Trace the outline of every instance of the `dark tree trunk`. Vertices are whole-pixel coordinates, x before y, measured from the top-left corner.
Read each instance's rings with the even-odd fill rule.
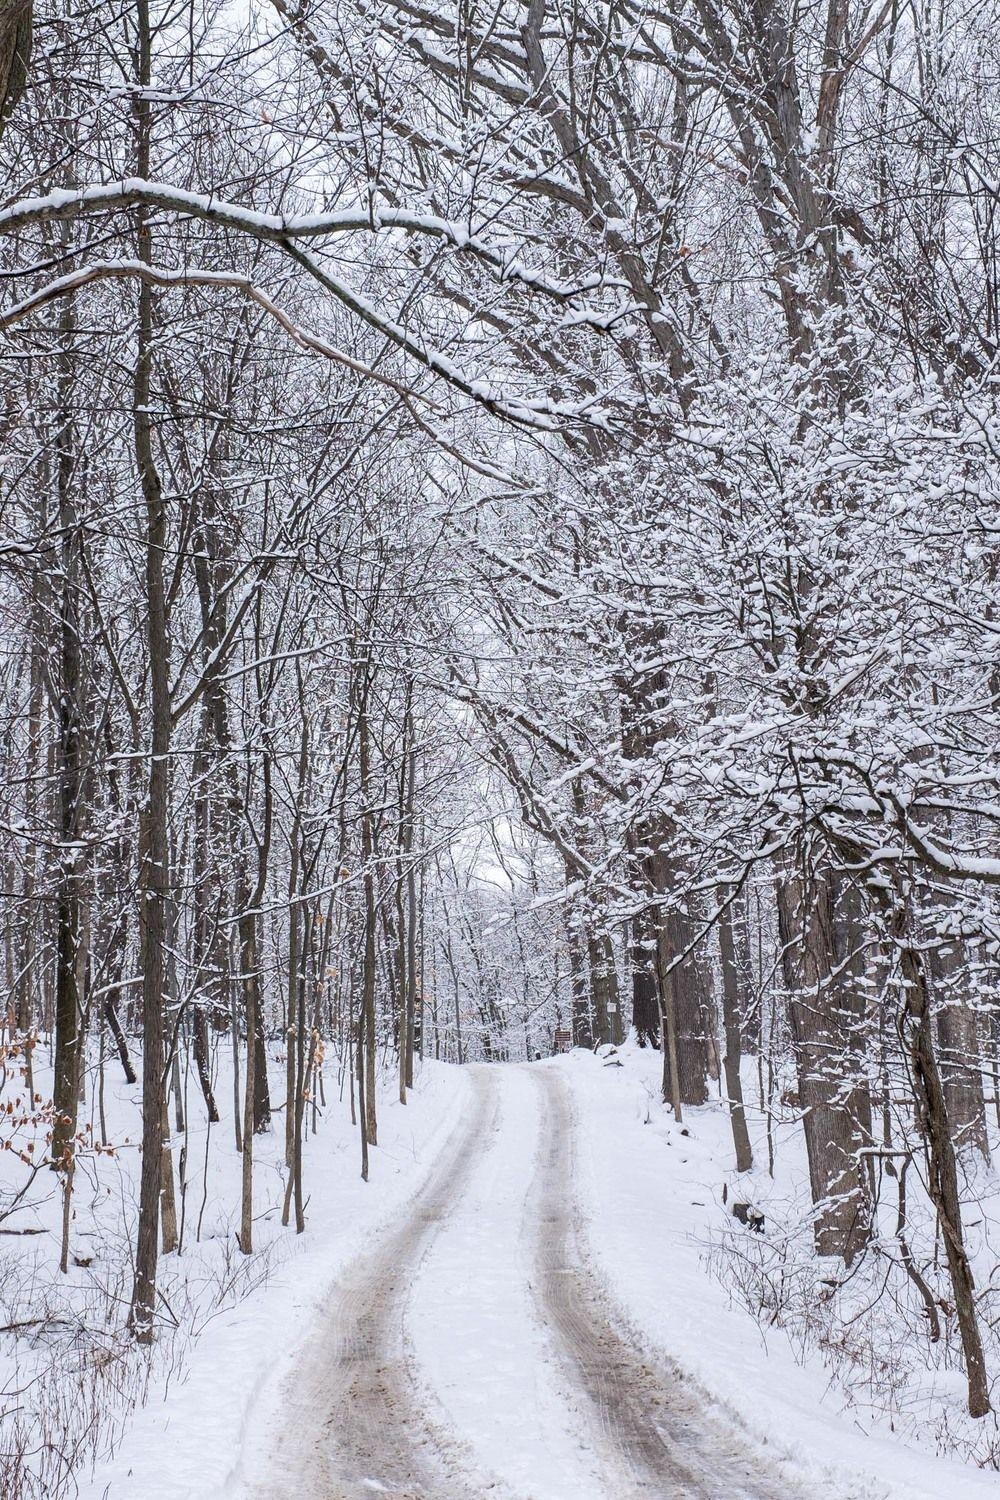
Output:
[[[81,742],[82,667],[79,601],[81,535],[72,495],[74,454],[71,403],[73,371],[69,348],[73,330],[72,303],[68,302],[59,323],[63,344],[58,363],[59,432],[57,439],[57,475],[60,546],[59,651],[57,722],[57,797],[60,846],[57,857],[55,1002],[54,1113],[51,1152],[54,1166],[68,1168],[76,1131],[80,1073],[81,1023],[84,997],[80,989],[82,922],[81,795],[82,791]]]
[[[819,1255],[839,1256],[849,1266],[869,1239],[871,1210],[859,1154],[870,1137],[870,1103],[858,1056],[865,1008],[855,957],[864,935],[855,915],[853,895],[835,915],[840,880],[828,869],[817,873],[787,875],[778,886],[778,905],[783,974],[788,992],[789,1017],[795,1055],[813,1201],[815,1243]]]
[[[121,1025],[113,998],[109,996],[105,1001],[104,1010],[105,1019],[114,1040],[123,1070],[126,1082],[131,1085],[136,1083],[137,1077],[129,1052],[127,1041]]]
[[[935,1050],[934,1029],[926,973],[920,953],[907,942],[904,904],[897,902],[893,934],[898,945],[904,993],[902,1036],[907,1046],[919,1123],[929,1147],[928,1191],[938,1213],[954,1295],[968,1383],[968,1407],[971,1417],[983,1417],[990,1411],[989,1384],[976,1307],[974,1278],[964,1242],[957,1164],[942,1075]]]
[[[165,952],[169,890],[169,767],[171,712],[168,671],[169,644],[163,562],[167,539],[167,512],[152,447],[151,382],[153,334],[151,289],[144,284],[139,290],[140,340],[135,379],[134,410],[135,449],[146,513],[147,648],[150,676],[151,737],[147,797],[143,818],[139,887],[139,923],[142,978],[143,1054],[143,1124],[139,1211],[134,1280],[130,1319],[137,1340],[151,1342],[156,1296],[164,1104],[163,1083],[163,1024],[166,983]],[[139,0],[140,83],[149,84],[149,21],[147,0]],[[148,168],[148,103],[139,96],[135,106],[143,123],[140,171]],[[142,258],[150,258],[149,230],[143,217],[139,235]]]
[[[959,936],[938,939],[929,952],[928,966],[942,1081],[953,1138],[959,1152],[973,1148],[989,1161],[979,1021],[972,999],[965,953]]]
[[[413,1087],[416,1032],[418,979],[418,913],[416,868],[414,854],[416,835],[416,781],[417,761],[414,720],[412,704],[408,701],[405,725],[404,748],[407,777],[407,790],[405,812],[404,853],[407,861],[405,925],[406,930],[405,967],[405,1064],[404,1083],[407,1088]]]
[[[370,700],[370,667],[367,653],[362,664],[363,676],[359,701],[359,770],[362,805],[362,848],[365,915],[365,930],[359,1046],[359,1069],[363,1074],[365,1134],[364,1139],[366,1165],[368,1147],[377,1144],[377,1120],[375,1096],[376,1059],[377,906],[375,882],[375,846],[373,788],[371,783],[369,706]]]
[[[568,913],[566,925],[566,936],[570,970],[572,1018],[571,1023],[573,1046],[589,1048],[593,1046],[593,1035],[590,1010],[590,997],[585,962],[584,947],[574,913]]]
[[[598,1041],[602,1043],[610,1042],[618,1046],[623,1039],[618,979],[611,942],[606,933],[594,933],[589,926],[587,943],[592,1007]]]
[[[639,1046],[649,1045],[660,1047],[660,1009],[653,930],[647,912],[632,919],[632,1022]]]
[[[719,934],[722,978],[723,1016],[725,1040],[724,1071],[736,1160],[736,1171],[743,1172],[751,1170],[753,1160],[744,1104],[741,1075],[742,1040],[740,999],[743,987],[734,932],[733,903],[726,903],[726,891],[719,891],[723,909],[719,921]]]
[[[667,909],[660,912],[658,922],[660,937],[660,975],[665,1016],[672,1015],[675,1019],[679,1098],[683,1104],[698,1106],[708,1099],[707,1079],[709,1066],[705,1021],[710,1002],[707,980],[707,968],[697,951],[690,953],[678,965],[674,961],[691,943],[696,935],[696,924],[681,912]]]
[[[220,947],[221,928],[219,922],[221,899],[213,875],[210,857],[211,831],[211,812],[208,782],[209,763],[205,745],[210,729],[209,713],[206,708],[203,726],[195,756],[194,769],[195,778],[192,903],[193,907],[192,935],[195,970],[195,991],[192,1008],[192,1042],[196,1071],[210,1123],[218,1123],[220,1118],[211,1080],[208,1009],[216,1013],[222,1008],[221,987],[223,983]]]

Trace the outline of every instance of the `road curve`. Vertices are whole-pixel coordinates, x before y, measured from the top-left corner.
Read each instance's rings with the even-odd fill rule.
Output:
[[[747,1434],[717,1408],[708,1395],[669,1360],[647,1360],[623,1334],[601,1284],[588,1259],[574,1193],[574,1124],[568,1092],[563,1080],[549,1068],[527,1068],[542,1094],[543,1119],[535,1191],[536,1257],[540,1314],[556,1335],[571,1383],[585,1394],[590,1407],[595,1445],[609,1468],[608,1497],[654,1496],[663,1500],[805,1500],[805,1490],[793,1488],[770,1470],[770,1463]]]
[[[270,1477],[253,1489],[254,1500],[273,1500],[289,1494],[308,1500],[367,1500],[387,1495],[396,1500],[482,1500],[479,1494],[449,1472],[442,1439],[424,1419],[404,1361],[403,1326],[407,1294],[415,1269],[441,1219],[469,1181],[498,1123],[499,1096],[494,1074],[486,1068],[469,1068],[472,1102],[462,1127],[453,1135],[403,1221],[354,1264],[336,1288],[320,1325],[297,1362],[287,1388],[282,1426],[269,1455]]]
[[[341,1279],[285,1386],[280,1427],[269,1445],[268,1474],[251,1488],[252,1500],[276,1500],[287,1495],[306,1500],[483,1500],[487,1492],[530,1500],[550,1500],[545,1479],[505,1473],[497,1479],[474,1475],[475,1457],[460,1417],[453,1437],[431,1421],[405,1349],[404,1328],[411,1289],[438,1227],[450,1217],[478,1174],[482,1191],[492,1192],[484,1157],[507,1136],[500,1132],[503,1068],[468,1068],[472,1103],[399,1225],[382,1235]],[[520,1162],[533,1179],[517,1230],[532,1246],[524,1270],[524,1313],[548,1329],[547,1349],[540,1356],[557,1375],[558,1407],[545,1420],[565,1425],[590,1457],[591,1492],[614,1500],[804,1500],[817,1494],[777,1472],[774,1460],[677,1365],[645,1356],[612,1305],[588,1257],[574,1187],[575,1124],[568,1088],[553,1069],[530,1066],[509,1070],[532,1078],[541,1120],[536,1160]],[[477,1268],[471,1265],[462,1280],[478,1287]],[[547,1424],[541,1435],[548,1450],[556,1435]],[[522,1379],[530,1387],[536,1376],[525,1368]],[[475,1308],[462,1315],[475,1327]]]

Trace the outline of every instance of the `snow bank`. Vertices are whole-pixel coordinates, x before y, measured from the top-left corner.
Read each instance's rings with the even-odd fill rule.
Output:
[[[851,1500],[959,1500],[997,1493],[997,1476],[915,1449],[893,1435],[887,1422],[861,1431],[822,1369],[799,1362],[781,1329],[767,1330],[735,1305],[723,1286],[706,1269],[706,1248],[731,1219],[721,1201],[723,1182],[732,1181],[732,1149],[727,1114],[719,1103],[685,1113],[683,1134],[659,1099],[660,1054],[629,1046],[609,1060],[579,1050],[539,1065],[558,1069],[571,1087],[578,1128],[578,1188],[594,1260],[635,1337],[672,1357],[737,1414],[757,1438],[788,1454],[820,1493],[835,1493]],[[758,1170],[757,1184],[766,1192],[767,1172]]]

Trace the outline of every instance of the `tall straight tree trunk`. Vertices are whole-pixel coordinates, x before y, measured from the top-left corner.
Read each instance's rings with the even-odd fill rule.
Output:
[[[171,1133],[169,1119],[168,1101],[164,1090],[161,1132],[160,1199],[161,1248],[164,1256],[176,1252],[178,1241],[178,1222],[175,1190],[172,1165]]]
[[[598,1040],[603,1043],[610,1042],[618,1046],[623,1039],[619,989],[612,945],[606,932],[594,932],[588,924],[587,936],[588,968],[590,977],[592,1004]]]
[[[192,892],[193,915],[192,924],[193,955],[195,968],[195,990],[191,1011],[192,1047],[197,1077],[205,1103],[209,1122],[218,1123],[220,1118],[211,1078],[208,1015],[209,1006],[214,1012],[220,1008],[218,962],[219,902],[209,899],[213,887],[210,856],[211,816],[208,785],[209,761],[205,746],[209,729],[207,707],[199,733],[194,763],[194,822]]]
[[[294,1148],[292,1173],[297,1233],[302,1233],[305,1226],[303,1180],[303,1137],[307,1044],[309,1037],[306,1002],[310,959],[313,939],[311,907],[307,907],[304,914],[303,937],[300,953],[301,974],[297,998],[298,1006],[296,1024],[296,1071]]]
[[[861,1073],[859,1029],[865,1016],[864,997],[855,957],[863,938],[853,900],[845,894],[843,879],[828,867],[818,871],[787,873],[778,886],[778,910],[783,969],[797,1070],[813,1202],[815,1206],[814,1235],[818,1254],[840,1257],[849,1266],[869,1239],[871,1212],[860,1154],[870,1139],[871,1115],[867,1087]]]
[[[669,967],[672,956],[665,922],[657,918],[656,976],[660,1011],[660,1030],[663,1041],[662,1095],[664,1100],[671,1104],[675,1121],[682,1122],[683,1104],[676,1006],[676,988],[671,981]]]
[[[367,971],[367,956],[368,938],[366,924],[365,941],[366,956],[363,968],[362,991],[357,1009],[357,1021],[355,1059],[358,1105],[358,1117],[361,1147],[361,1175],[363,1180],[367,1182],[369,1175],[368,1129],[366,1099],[365,1065],[364,1061],[366,1046],[365,1026],[366,1012],[364,1001],[364,976]],[[354,1098],[352,1085],[352,1114]]]
[[[709,1065],[705,1023],[710,1001],[706,988],[707,968],[698,952],[690,952],[679,964],[676,959],[688,949],[696,934],[696,925],[686,914],[666,907],[657,913],[659,975],[663,1016],[671,1019],[673,1034],[667,1045],[676,1051],[677,1084],[678,1096],[683,1105],[702,1105],[708,1098],[707,1080]],[[669,891],[673,881],[661,875],[657,882],[661,891]]]
[[[146,519],[145,575],[147,611],[146,647],[149,667],[151,735],[146,805],[143,813],[139,881],[139,922],[142,980],[143,1060],[143,1107],[142,1158],[135,1268],[130,1319],[139,1342],[151,1342],[156,1294],[164,1102],[163,1097],[163,1019],[166,982],[165,952],[169,890],[169,849],[168,830],[171,711],[169,688],[169,643],[163,561],[167,539],[167,510],[153,452],[151,397],[153,333],[152,291],[145,283],[139,290],[139,345],[134,384],[134,442]],[[139,0],[140,88],[148,88],[150,75],[150,32],[147,0]],[[139,92],[134,103],[140,125],[139,174],[149,174],[149,105]],[[139,247],[142,260],[152,261],[147,217],[140,216]]]
[[[169,684],[169,641],[164,566],[167,537],[167,509],[154,456],[151,403],[154,329],[151,287],[142,283],[138,295],[138,346],[133,395],[134,446],[145,516],[146,646],[150,686],[150,746],[146,800],[142,818],[138,891],[142,989],[143,1051],[143,1100],[142,1155],[135,1264],[130,1323],[138,1342],[152,1341],[156,1294],[163,1126],[164,1006],[166,987],[166,943],[169,888],[169,767],[171,716]],[[138,133],[137,172],[143,179],[149,175],[151,118],[147,91],[150,85],[152,41],[148,0],[137,0],[138,86],[133,103]],[[138,212],[138,254],[145,263],[153,262],[148,215]]]
[[[975,1009],[963,943],[958,935],[937,936],[929,951],[927,968],[937,1036],[942,1081],[953,1138],[959,1153],[974,1148],[988,1161],[989,1157],[979,1018]],[[955,908],[953,895],[935,892],[935,902],[947,911]]]
[[[736,966],[740,984],[739,1003],[742,1045],[744,1052],[754,1054],[760,1050],[762,1038],[763,1024],[761,998],[751,949],[749,911],[749,890],[745,887],[737,895],[732,905],[731,923],[733,932]],[[757,891],[756,898],[758,925],[760,920],[760,897]]]
[[[409,1020],[408,989],[409,970],[408,959],[407,914],[405,899],[407,854],[407,784],[409,767],[408,744],[409,705],[407,705],[400,765],[396,817],[396,861],[394,895],[395,917],[395,963],[397,1006],[396,1011],[398,1078],[398,1096],[401,1104],[407,1103],[407,1063]]]
[[[570,970],[572,1017],[571,1027],[573,1046],[590,1048],[594,1042],[590,1009],[590,993],[586,965],[585,948],[576,914],[570,910],[567,914],[565,928]]]
[[[57,379],[58,394],[57,481],[61,557],[60,561],[57,788],[60,847],[58,854],[56,909],[54,1112],[51,1153],[55,1167],[68,1167],[76,1131],[80,1073],[81,1022],[83,1007],[80,957],[82,934],[82,862],[80,846],[82,805],[81,735],[82,668],[79,603],[81,534],[72,494],[74,455],[71,403],[73,370],[70,348],[74,325],[71,300],[67,302],[60,320],[61,347]]]
[[[742,1037],[740,1001],[742,986],[735,939],[732,901],[726,899],[728,893],[720,889],[719,896],[723,909],[718,924],[722,978],[723,1018],[725,1041],[724,1072],[736,1161],[737,1172],[748,1172],[754,1163],[747,1124],[741,1077]]]
[[[406,776],[406,791],[403,810],[403,853],[405,864],[405,914],[401,914],[406,933],[403,969],[404,1019],[403,1036],[405,1060],[403,1083],[405,1088],[413,1087],[418,975],[417,955],[418,943],[417,883],[414,857],[417,760],[412,702],[413,684],[411,679],[408,683],[408,692],[404,726],[403,758]]]
[[[367,1146],[377,1145],[377,1117],[375,1097],[376,1055],[377,907],[375,881],[375,843],[370,731],[370,657],[367,650],[362,663],[363,673],[358,708],[359,779],[362,805],[362,850],[365,924],[360,1031],[363,1036],[363,1046],[359,1037],[359,1071],[364,1073],[364,1114],[366,1125],[365,1138]]]
[[[36,1008],[36,898],[37,854],[29,844],[23,857],[22,916],[19,926],[18,959],[19,976],[16,994],[17,1027],[26,1036],[32,1029]],[[43,692],[42,657],[43,645],[41,601],[36,598],[42,589],[42,579],[35,581],[36,602],[32,614],[32,645],[29,666],[29,681],[25,807],[28,826],[33,826],[37,817],[38,791],[41,779]],[[31,1048],[27,1053],[29,1070],[31,1065]]]
[[[245,1003],[246,1055],[242,1153],[241,1162],[241,1223],[238,1246],[246,1256],[252,1253],[254,1137],[262,1128],[261,1111],[266,1108],[266,1123],[270,1122],[270,1099],[266,1088],[262,1090],[258,1074],[262,1064],[259,1041],[262,1034],[262,996],[260,956],[258,938],[258,913],[265,892],[272,826],[272,802],[269,763],[264,757],[264,810],[262,834],[258,854],[258,876],[254,889],[242,883],[237,892],[238,928],[241,973]],[[248,866],[244,860],[240,870],[245,871]]]
[[[247,1042],[241,1163],[241,1213],[238,1245],[243,1255],[250,1255],[253,1250],[253,1153],[254,1131],[254,1097],[256,1058],[254,1039],[257,1009],[255,986],[248,986],[246,992],[246,1010]],[[241,964],[254,963],[254,953],[246,954],[241,945]]]
[[[301,910],[294,893],[297,889],[297,873],[290,876],[290,899],[288,909],[288,978],[285,1009],[286,1013],[285,1035],[286,1043],[285,1076],[286,1085],[285,1156],[286,1167],[292,1168],[294,1156],[294,1102],[296,1071],[296,1051],[298,996],[300,966],[299,951]],[[297,846],[294,841],[294,828],[292,856],[293,865],[297,864]]]
[[[104,942],[105,959],[104,964],[106,992],[103,1005],[104,1018],[113,1037],[127,1083],[134,1084],[137,1080],[119,1010],[126,957],[128,930],[127,913],[130,905],[127,845],[124,836],[115,838],[105,856],[106,863],[103,874],[104,894],[103,906],[110,911]],[[116,748],[109,716],[105,724],[104,735],[108,783],[111,804],[116,816],[120,817],[123,807],[119,775],[114,760]]]
[[[307,907],[303,899],[307,886],[302,830],[302,810],[305,798],[309,759],[308,725],[303,713],[297,762],[297,791],[291,828],[288,894],[288,983],[286,1013],[286,1034],[288,1041],[286,1057],[286,1093],[285,1156],[293,1184],[296,1177],[298,1110],[298,1094],[302,1086],[301,1067],[305,1044],[303,1032],[305,975],[307,959]],[[298,684],[300,704],[305,702],[303,684],[300,677]]]
[[[635,915],[631,923],[632,1015],[632,1022],[639,1045],[659,1046],[661,1034],[659,992],[654,927],[648,910]]]
[[[407,898],[406,932],[406,1086],[412,1089],[414,1078],[414,1059],[417,1037],[417,999],[420,988],[418,966],[418,941],[419,919],[416,870],[413,854],[413,778],[415,771],[415,756],[411,756],[410,813],[411,824],[407,843],[408,866],[406,878]]]

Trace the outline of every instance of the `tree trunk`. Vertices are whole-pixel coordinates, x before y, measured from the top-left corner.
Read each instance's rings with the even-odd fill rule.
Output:
[[[418,946],[418,912],[416,870],[414,856],[415,834],[416,774],[417,764],[411,682],[408,686],[409,695],[405,720],[404,749],[406,772],[406,788],[404,832],[404,856],[406,861],[405,958],[405,1029],[404,1033],[405,1053],[404,1083],[406,1088],[413,1087],[418,978],[417,950]]]
[[[571,1025],[573,1046],[589,1048],[593,1046],[593,1034],[590,1010],[590,996],[585,965],[584,948],[575,914],[570,911],[566,921],[566,937],[570,968],[572,1007],[572,1020]]]
[[[966,1366],[969,1413],[977,1419],[991,1411],[988,1376],[976,1308],[974,1278],[965,1246],[956,1158],[943,1081],[935,1050],[933,1021],[926,972],[920,953],[907,941],[905,909],[900,900],[894,914],[893,935],[898,946],[904,997],[901,1033],[907,1048],[919,1123],[929,1147],[928,1191],[937,1211],[946,1252]]]
[[[81,535],[72,495],[74,457],[71,403],[73,374],[70,347],[73,329],[72,302],[68,300],[60,319],[61,349],[58,364],[58,391],[57,482],[61,556],[60,560],[57,787],[60,847],[57,857],[55,1002],[54,1116],[51,1151],[53,1166],[68,1167],[76,1133],[83,997],[79,982],[82,917],[81,796],[82,792],[81,735],[82,668],[79,599]]]
[[[211,903],[212,878],[210,854],[210,801],[207,783],[209,767],[205,744],[210,724],[207,708],[195,755],[194,772],[195,780],[192,899],[193,907],[192,934],[195,971],[195,991],[191,1008],[193,1049],[196,1071],[210,1123],[218,1123],[220,1118],[211,1080],[208,1019],[207,1008],[219,1011],[221,1002],[219,992],[221,976],[217,971],[218,963],[219,901]]]
[[[833,871],[787,874],[778,888],[779,933],[807,1151],[812,1197],[815,1207],[814,1232],[817,1254],[841,1257],[848,1266],[869,1239],[871,1209],[858,1155],[870,1134],[870,1100],[860,1066],[860,1026],[865,1013],[856,964],[852,957],[863,937],[852,903],[836,913],[838,895],[845,888]]]
[[[673,1016],[674,1032],[672,1045],[676,1048],[679,1098],[683,1104],[699,1106],[707,1101],[708,1052],[706,1042],[705,1020],[709,1000],[706,987],[707,968],[697,952],[690,953],[680,964],[674,965],[675,958],[688,947],[695,935],[695,925],[688,916],[675,910],[661,909],[657,915],[660,986],[663,994],[664,1015]],[[665,882],[661,889],[669,888]]]
[[[147,649],[150,675],[151,739],[147,799],[144,811],[139,883],[139,920],[142,981],[143,1053],[143,1108],[142,1159],[135,1269],[130,1319],[137,1340],[151,1342],[156,1293],[163,1126],[163,1012],[166,983],[165,952],[169,873],[168,811],[171,711],[168,676],[169,644],[163,562],[167,539],[166,506],[153,454],[150,410],[152,349],[152,295],[149,286],[140,287],[140,346],[136,369],[134,418],[135,448],[146,512]],[[148,84],[149,34],[147,0],[139,0],[140,24],[145,70],[140,70],[140,82]],[[149,235],[144,217],[139,237],[145,259],[149,257]],[[149,107],[139,98],[136,109],[146,111]]]
[[[129,1085],[137,1083],[137,1076],[129,1053],[127,1040],[123,1031],[113,998],[109,996],[105,1001],[104,1010],[104,1016],[115,1043],[126,1081]]]
[[[363,1071],[366,1162],[367,1147],[377,1145],[377,1118],[375,1097],[376,1055],[377,908],[374,870],[375,850],[373,788],[371,784],[371,763],[369,709],[370,697],[370,667],[367,653],[362,664],[363,674],[359,704],[359,772],[362,809],[362,849],[365,925],[359,1048],[359,1070]]]
[[[676,1123],[682,1122],[683,1104],[679,1052],[677,1036],[676,989],[670,982],[668,971],[671,955],[668,945],[666,926],[662,921],[657,922],[657,983],[660,1011],[660,1029],[663,1040],[662,1092],[664,1100],[670,1102]]]
[[[257,1062],[256,1055],[256,1037],[258,1005],[258,974],[255,944],[251,941],[249,951],[245,941],[241,945],[241,966],[245,976],[253,976],[245,986],[246,1008],[245,1020],[247,1036],[243,1128],[243,1150],[241,1160],[241,1216],[238,1240],[239,1248],[244,1255],[251,1255],[253,1248],[253,1163],[255,1080]]]
[[[737,1172],[749,1172],[753,1163],[752,1150],[747,1125],[741,1077],[742,1040],[740,1003],[742,988],[734,931],[732,902],[726,902],[726,891],[720,890],[718,894],[723,908],[718,925],[721,960],[724,1032],[725,1036],[724,1072],[736,1160]]]
[[[588,928],[588,966],[590,978],[592,1007],[596,1026],[598,1040],[603,1043],[621,1044],[623,1037],[618,978],[611,941],[606,933],[594,933]]]
[[[951,935],[937,939],[930,951],[928,961],[929,978],[940,1058],[940,1071],[955,1147],[960,1152],[973,1148],[989,1161],[979,1021],[972,999],[965,955],[960,937]]]
[[[631,926],[632,1001],[632,1022],[639,1046],[649,1045],[660,1047],[660,1007],[653,930],[648,911],[634,917]]]

